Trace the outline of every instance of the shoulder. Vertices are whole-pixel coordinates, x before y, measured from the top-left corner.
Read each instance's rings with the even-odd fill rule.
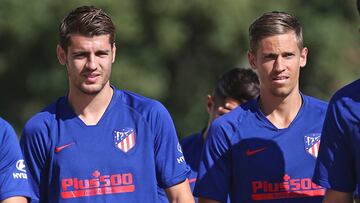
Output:
[[[208,137],[213,140],[217,143],[222,143],[226,145],[230,145],[239,134],[239,130],[243,129],[249,123],[253,122],[257,112],[256,107],[256,100],[251,100],[239,106],[228,113],[218,118],[213,121],[209,130]]]
[[[154,110],[159,111],[163,111],[166,109],[165,108],[159,101],[152,99],[146,97],[132,92],[131,91],[121,90],[116,90],[120,92],[122,102],[130,108],[131,108],[139,112],[153,111]]]
[[[9,130],[13,130],[12,126],[5,120],[4,119],[0,117],[0,132],[8,131]]]
[[[307,95],[303,95],[304,102],[307,108],[316,110],[324,113],[324,111],[325,113],[328,105],[328,102],[321,100],[317,98],[312,97]]]
[[[360,79],[357,80],[343,87],[336,92],[335,93],[330,100],[328,114],[329,112],[329,117],[337,117],[337,120],[341,118],[347,122],[347,123],[358,122],[360,119]],[[355,126],[357,125],[353,125],[351,126]]]
[[[159,121],[158,119],[166,117],[167,118],[171,117],[170,116],[170,115],[166,108],[159,101],[145,97],[135,93],[128,91],[122,90],[118,90],[120,95],[120,99],[123,105],[128,109],[130,114],[135,115],[137,115],[148,121],[148,122],[152,120],[152,121],[156,122],[156,120]]]
[[[159,101],[145,97],[129,91],[117,90],[119,95],[120,100],[123,110],[126,110],[121,114],[125,114],[131,118],[140,121],[144,122],[158,135],[160,131],[165,129],[175,131],[173,122],[169,112],[167,110]]]
[[[359,90],[360,90],[360,79],[358,79],[344,86],[337,91],[336,92],[334,95],[334,97],[338,98],[339,97],[355,97],[359,98],[360,97],[359,94],[355,94],[353,93]]]
[[[257,111],[257,101],[256,99],[252,99],[242,104],[228,113],[218,118],[213,121],[212,125],[218,127],[222,126],[223,127],[231,128],[235,131],[240,123],[241,123],[245,120],[250,120],[253,118]]]
[[[342,105],[347,106],[345,105],[359,104],[360,102],[360,94],[357,93],[360,91],[360,79],[358,79],[349,84],[348,84],[341,88],[337,91],[335,93],[332,97],[330,101],[331,105],[333,103],[337,103],[338,105]]]
[[[56,119],[57,106],[59,102],[61,102],[64,98],[62,97],[45,108],[31,117],[26,123],[23,130],[23,135],[21,136],[28,136],[38,134],[45,131],[51,130],[51,127],[53,123]]]
[[[7,121],[0,117],[0,143],[7,142],[7,140],[11,137],[16,137],[16,134],[13,128]]]

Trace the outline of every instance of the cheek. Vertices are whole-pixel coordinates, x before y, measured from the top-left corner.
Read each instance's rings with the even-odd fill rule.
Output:
[[[110,69],[113,63],[111,58],[110,57],[108,58],[102,58],[97,61],[98,65],[102,67],[104,69]]]
[[[81,69],[79,68],[77,67],[79,67],[78,64],[74,63],[70,63],[72,64],[67,64],[66,66],[67,72],[69,76],[69,77],[73,77],[73,78],[80,74],[81,73]]]
[[[264,78],[268,77],[271,74],[272,68],[270,64],[263,64],[263,66],[259,67],[257,70],[257,71],[259,78]]]
[[[261,61],[261,63],[259,63],[259,68],[258,66],[259,71],[266,73],[272,72],[270,71],[272,70],[274,66],[274,62],[270,60],[267,61]]]

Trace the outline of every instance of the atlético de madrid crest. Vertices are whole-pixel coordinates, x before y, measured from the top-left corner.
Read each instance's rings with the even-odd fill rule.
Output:
[[[319,149],[320,143],[321,134],[319,133],[311,133],[313,134],[308,134],[304,136],[305,148],[306,152],[313,156],[313,157],[317,158]]]
[[[126,153],[127,152],[133,148],[135,147],[135,132],[133,128],[123,128],[120,130],[114,130],[114,141],[115,147]]]

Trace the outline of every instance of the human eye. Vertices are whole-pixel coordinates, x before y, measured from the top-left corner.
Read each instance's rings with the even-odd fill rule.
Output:
[[[86,57],[88,55],[84,52],[77,52],[73,54],[73,57],[76,59],[82,59]]]
[[[293,53],[289,53],[291,52],[287,53],[284,53],[283,56],[285,58],[290,59],[294,56],[296,55]]]
[[[265,56],[264,54],[264,59],[267,60],[274,60],[278,57],[277,56],[276,54],[266,54]]]
[[[109,54],[109,52],[107,51],[100,51],[96,52],[96,55],[99,57],[104,58],[102,57],[107,57]]]

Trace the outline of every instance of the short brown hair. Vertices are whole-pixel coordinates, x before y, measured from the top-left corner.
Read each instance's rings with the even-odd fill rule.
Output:
[[[250,51],[253,52],[257,50],[259,41],[266,37],[268,37],[281,34],[285,34],[289,32],[295,32],[299,49],[303,48],[302,26],[294,16],[288,13],[284,12],[272,11],[274,12],[268,12],[257,18],[255,20],[250,26],[249,29]]]
[[[81,6],[70,12],[61,22],[59,28],[59,43],[62,48],[66,51],[69,45],[70,41],[70,34],[78,34],[90,37],[109,34],[110,36],[110,42],[111,46],[115,41],[115,36],[116,30],[114,25],[110,17],[103,11],[93,6]]]

